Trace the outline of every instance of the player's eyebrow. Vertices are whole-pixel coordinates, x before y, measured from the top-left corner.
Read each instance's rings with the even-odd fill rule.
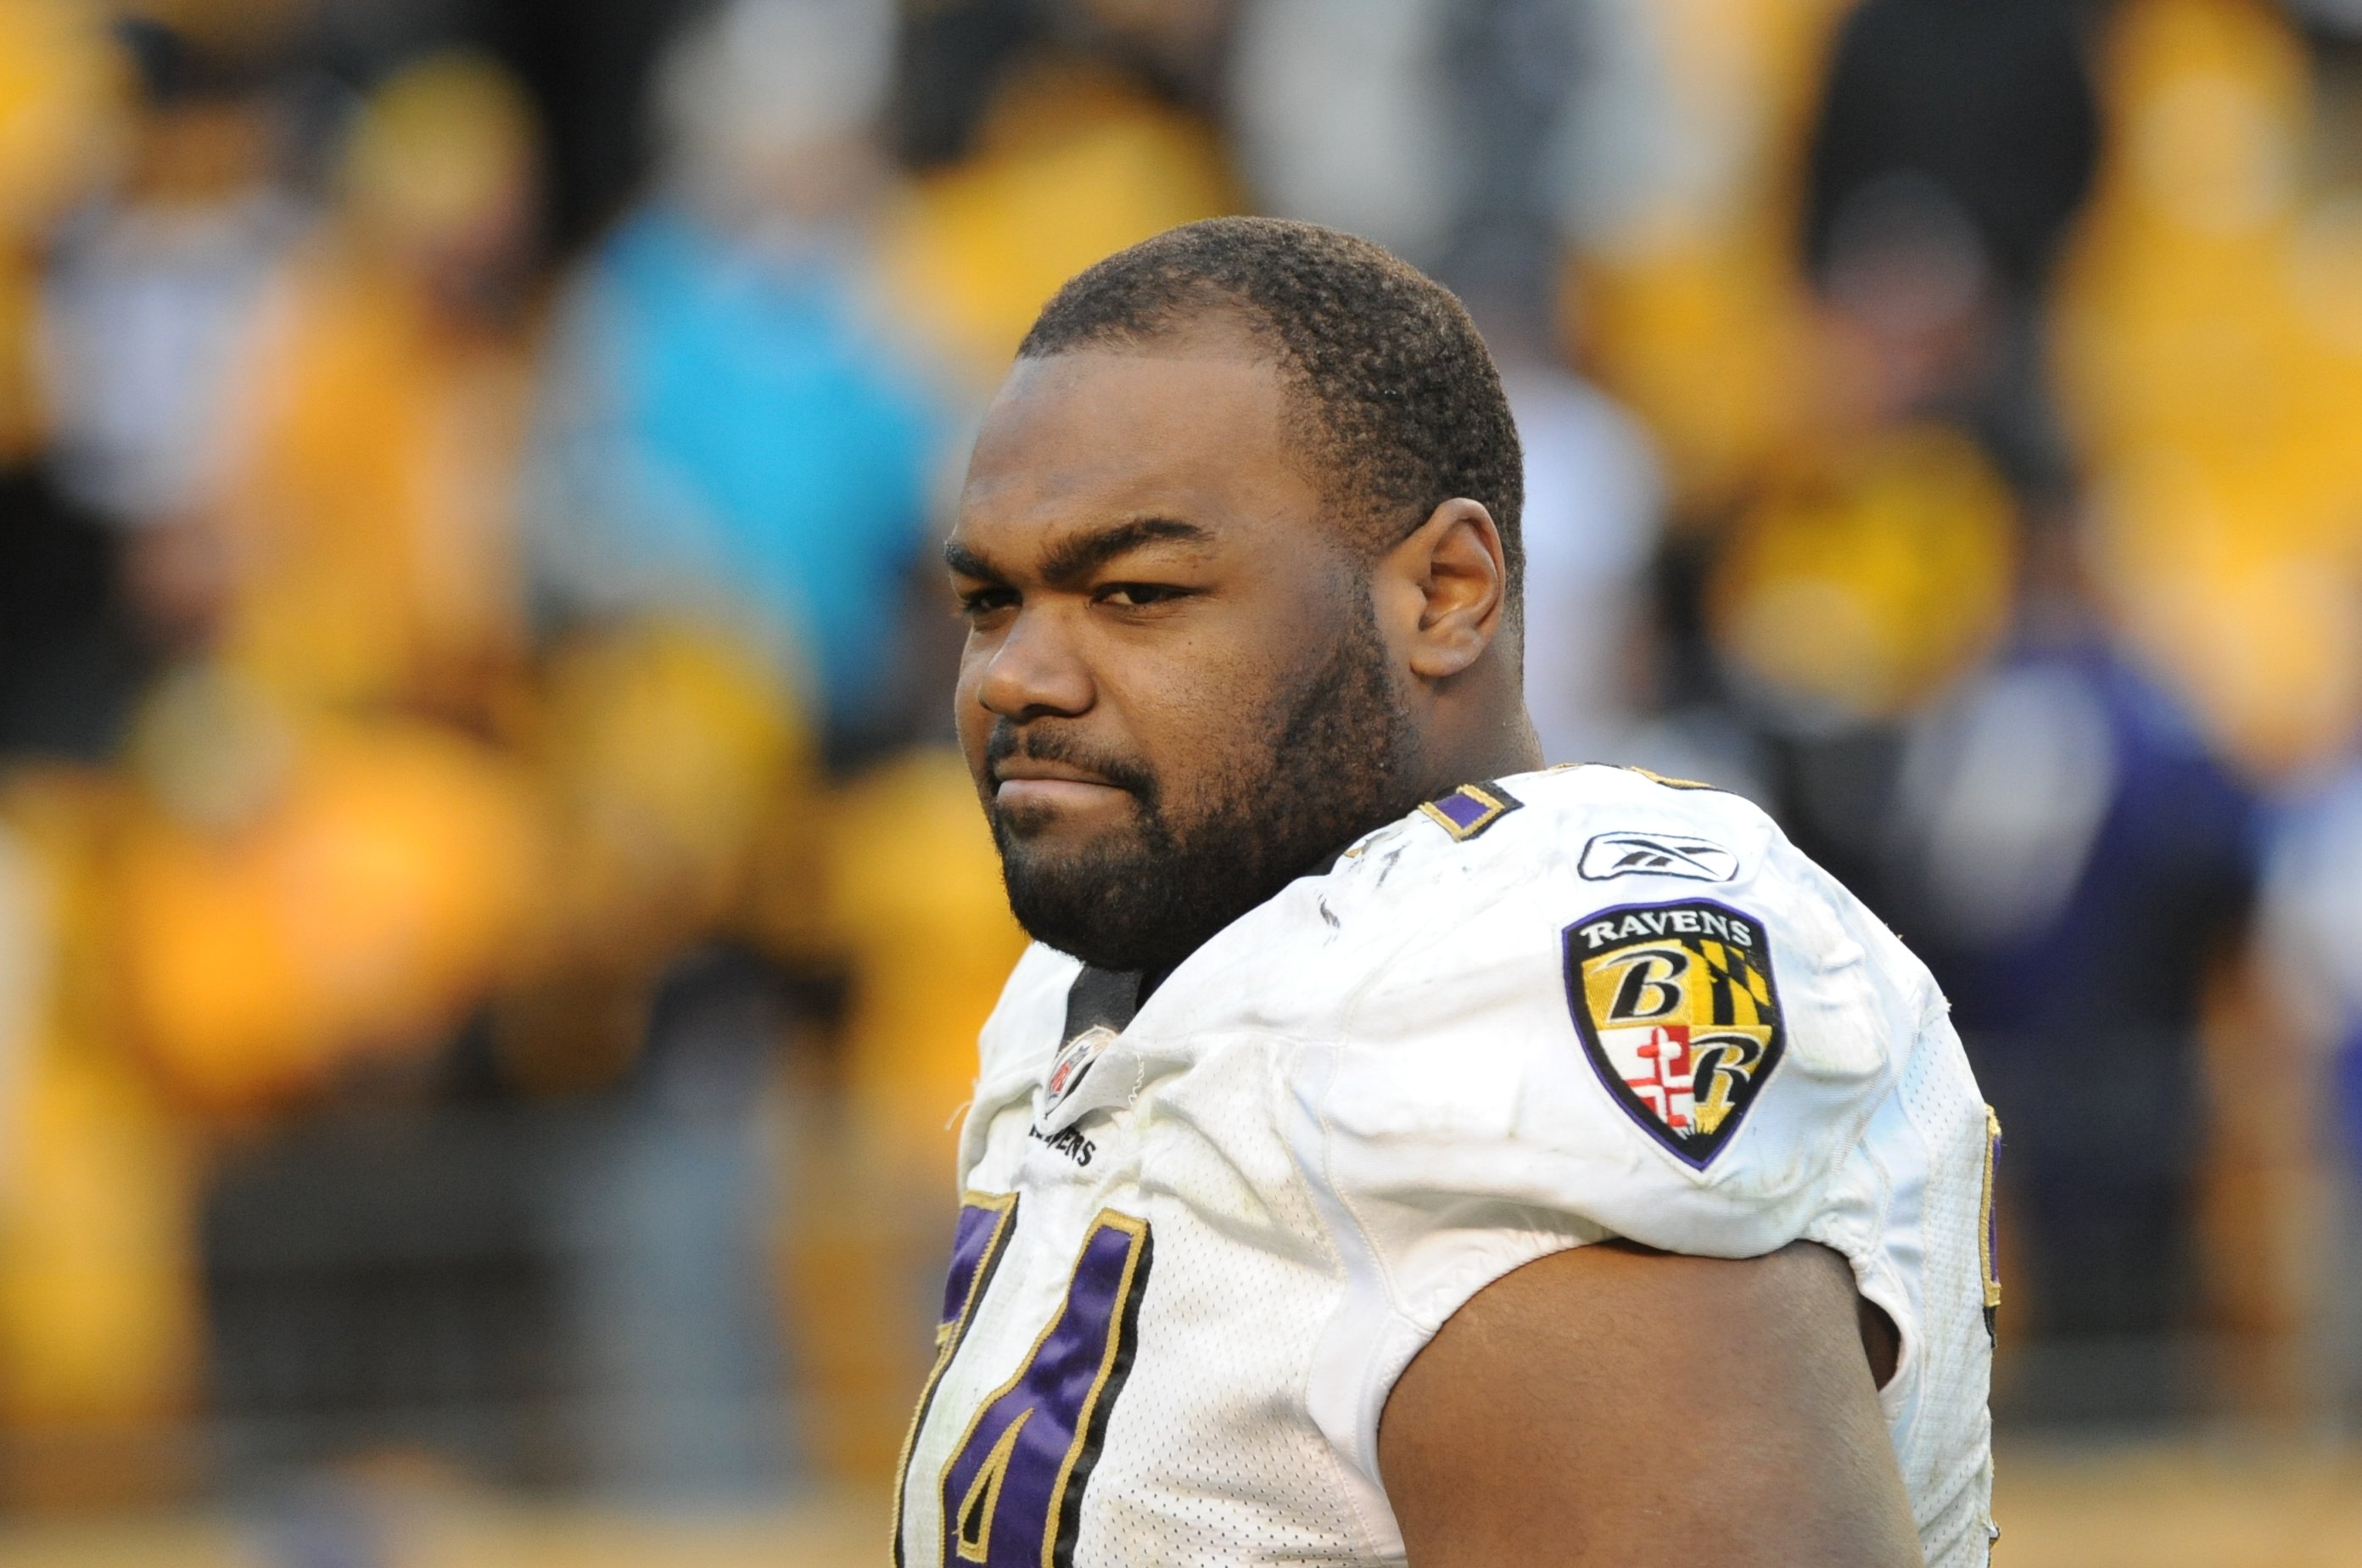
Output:
[[[1150,516],[1073,534],[1045,550],[1035,570],[1039,578],[1054,586],[1069,586],[1132,550],[1161,541],[1206,544],[1212,536],[1200,525],[1175,519]],[[1007,574],[955,537],[945,541],[943,552],[948,568],[956,574],[989,580],[1006,580]]]
[[[986,558],[971,549],[955,537],[946,539],[943,547],[944,559],[949,570],[960,576],[992,581],[1003,580],[1004,574]]]
[[[1054,586],[1068,586],[1123,555],[1152,543],[1166,541],[1203,544],[1210,540],[1208,531],[1198,525],[1175,519],[1151,516],[1073,535],[1047,549],[1037,567],[1042,579]]]

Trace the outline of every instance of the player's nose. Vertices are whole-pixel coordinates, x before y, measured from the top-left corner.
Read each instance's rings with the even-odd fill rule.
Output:
[[[990,655],[977,689],[978,704],[998,717],[1018,720],[1052,715],[1076,715],[1088,710],[1095,699],[1095,685],[1088,667],[1063,634],[1056,615],[1021,610]]]

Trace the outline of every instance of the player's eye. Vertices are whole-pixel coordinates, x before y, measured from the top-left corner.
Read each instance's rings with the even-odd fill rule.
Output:
[[[1101,587],[1097,596],[1099,602],[1121,608],[1142,608],[1167,603],[1187,597],[1192,591],[1171,585],[1146,583],[1115,583]]]
[[[1015,590],[997,586],[963,591],[957,593],[957,613],[968,621],[976,621],[1003,610],[1014,607],[1019,599]]]

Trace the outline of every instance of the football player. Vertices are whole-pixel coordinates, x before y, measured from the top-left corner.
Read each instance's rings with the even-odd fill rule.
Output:
[[[1520,700],[1520,448],[1493,362],[1456,300],[1376,246],[1307,225],[1231,218],[1172,230],[1079,274],[1043,311],[980,428],[946,554],[968,630],[956,713],[1018,916],[1035,939],[982,1035],[980,1077],[960,1143],[961,1209],[937,1348],[898,1484],[895,1550],[902,1568],[1290,1564],[1983,1564],[1989,1551],[1990,1121],[1931,977],[1890,933],[1742,799],[1612,766],[1544,767]]]

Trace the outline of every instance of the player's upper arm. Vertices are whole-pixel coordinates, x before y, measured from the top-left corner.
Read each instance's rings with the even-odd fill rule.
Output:
[[[1901,1568],[1922,1562],[1911,1511],[1855,1323],[1853,1274],[1833,1252],[1802,1242],[1767,1257],[1740,1261],[1677,1256],[1612,1243],[1554,1253],[1494,1282],[1454,1314],[1396,1383],[1379,1430],[1382,1476],[1413,1568],[1476,1568],[1502,1563],[1617,1568],[1687,1564]]]

